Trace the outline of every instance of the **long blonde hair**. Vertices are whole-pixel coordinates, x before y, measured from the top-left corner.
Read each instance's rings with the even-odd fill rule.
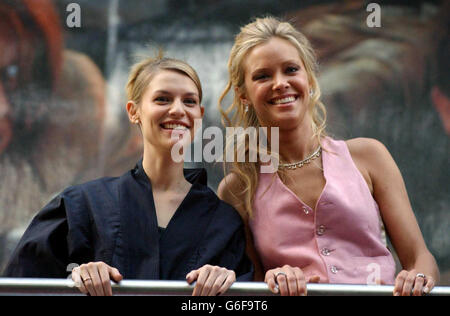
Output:
[[[271,38],[276,37],[287,40],[297,49],[304,64],[311,87],[312,93],[309,99],[308,109],[310,116],[313,133],[320,143],[322,138],[325,134],[326,110],[320,99],[321,94],[316,75],[317,71],[317,65],[315,53],[308,39],[288,22],[284,22],[272,17],[256,18],[256,20],[244,26],[236,37],[230,55],[228,63],[229,80],[219,100],[219,110],[222,116],[222,124],[226,127],[261,127],[255,112],[252,107],[245,108],[239,96],[245,91],[245,77],[244,60],[253,47],[268,42]],[[259,163],[246,162],[239,162],[235,158],[230,171],[224,162],[224,174],[235,173],[238,177],[240,184],[239,192],[243,194],[245,198],[239,198],[242,202],[245,210],[251,218],[253,199],[258,183]],[[221,105],[230,90],[235,92],[232,104],[225,108]],[[232,141],[228,140],[226,150],[229,150]],[[233,146],[235,157],[237,148]]]

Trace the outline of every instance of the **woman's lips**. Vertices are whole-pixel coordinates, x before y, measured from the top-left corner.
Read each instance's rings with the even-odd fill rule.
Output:
[[[161,124],[161,126],[163,129],[172,130],[188,130],[188,127],[184,125],[178,124]]]
[[[268,103],[272,105],[276,105],[281,106],[290,104],[294,102],[298,99],[298,96],[296,95],[289,95],[285,96],[282,96],[270,99]]]

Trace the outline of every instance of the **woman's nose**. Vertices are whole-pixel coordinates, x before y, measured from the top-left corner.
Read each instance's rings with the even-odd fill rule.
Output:
[[[281,75],[276,75],[274,78],[273,90],[284,90],[289,88],[289,83],[286,77],[280,74]]]
[[[177,99],[175,99],[170,107],[169,112],[170,115],[177,116],[177,117],[184,116],[185,112],[184,105],[182,101]]]

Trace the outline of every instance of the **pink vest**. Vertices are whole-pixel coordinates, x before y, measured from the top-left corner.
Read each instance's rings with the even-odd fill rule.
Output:
[[[253,234],[255,245],[266,271],[286,264],[300,267],[306,276],[319,275],[322,283],[374,284],[377,280],[385,284],[394,284],[395,270],[395,261],[383,241],[378,205],[373,198],[363,177],[355,165],[345,142],[326,137],[323,141],[322,160],[326,184],[317,203],[315,211],[300,200],[280,179],[277,174],[260,173],[253,206],[253,216],[250,220],[250,226]]]

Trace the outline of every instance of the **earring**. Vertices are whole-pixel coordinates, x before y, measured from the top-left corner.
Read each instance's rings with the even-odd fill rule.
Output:
[[[312,97],[314,93],[313,90],[310,90],[309,92],[309,96]]]
[[[249,108],[249,105],[247,101],[245,101],[243,102],[244,106],[244,113],[248,112]]]

